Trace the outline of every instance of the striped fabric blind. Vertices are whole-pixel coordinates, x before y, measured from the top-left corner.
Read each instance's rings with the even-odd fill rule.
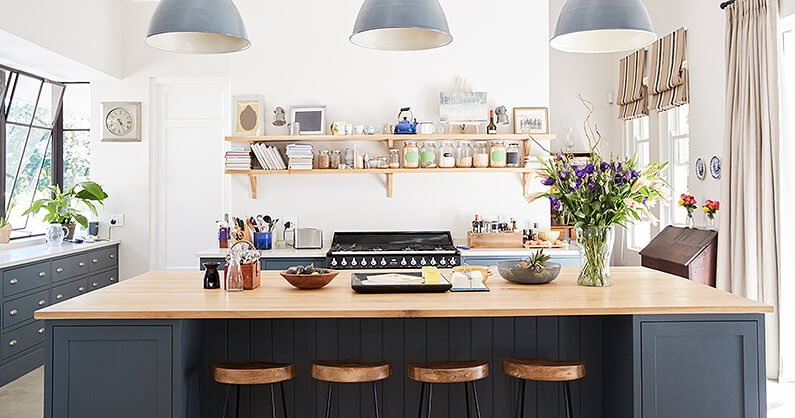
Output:
[[[648,102],[648,88],[643,84],[643,80],[646,75],[646,59],[647,53],[645,49],[641,49],[625,57],[620,60],[620,70],[619,83],[618,102],[620,109],[619,117],[624,120],[628,120],[649,115]]]
[[[667,110],[689,103],[688,71],[684,66],[686,58],[686,28],[681,28],[665,36],[654,42],[651,54],[651,76],[649,80],[649,88],[651,96],[651,108],[658,112]]]

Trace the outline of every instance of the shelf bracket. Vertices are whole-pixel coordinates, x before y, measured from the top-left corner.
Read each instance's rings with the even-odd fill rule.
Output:
[[[251,193],[251,198],[256,200],[257,196],[257,176],[253,174],[249,174],[249,178]]]
[[[524,197],[527,197],[531,195],[531,180],[533,176],[534,173],[524,173],[522,174],[523,178],[523,187]]]
[[[393,195],[394,177],[394,173],[388,173],[386,174],[387,178],[387,197],[392,199]]]

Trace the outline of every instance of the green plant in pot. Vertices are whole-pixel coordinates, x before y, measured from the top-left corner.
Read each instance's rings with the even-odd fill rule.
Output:
[[[10,215],[9,215],[14,206],[14,203],[11,203],[6,211],[6,215],[4,217],[0,217],[0,243],[4,244],[9,243],[10,239],[10,235],[12,231],[12,225],[8,221]]]
[[[52,192],[51,197],[37,200],[22,214],[36,214],[42,210],[47,211],[42,220],[52,223],[60,224],[68,230],[65,239],[70,240],[74,237],[74,231],[77,223],[84,227],[88,227],[88,220],[75,205],[82,204],[95,216],[98,214],[96,204],[103,205],[105,200],[108,196],[99,184],[87,180],[62,191],[59,186],[55,185],[46,186],[40,190]]]

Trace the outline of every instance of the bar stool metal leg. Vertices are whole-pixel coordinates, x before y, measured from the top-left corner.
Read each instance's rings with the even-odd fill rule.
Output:
[[[374,406],[375,414],[375,418],[379,418],[378,396],[377,392],[376,383],[375,381],[374,381],[372,382],[373,394]]]
[[[469,382],[465,382],[464,384],[465,392],[465,402],[467,418],[471,418],[471,411],[469,397],[470,399],[469,388]]]
[[[239,418],[240,414],[240,385],[235,385],[236,392],[235,413],[235,418]]]
[[[422,382],[421,384],[420,391],[420,397],[418,411],[418,418],[422,418],[423,403],[424,399],[425,391],[426,387],[426,383]]]
[[[524,379],[520,379],[519,386],[519,392],[517,395],[517,403],[516,418],[521,418],[524,416],[525,404],[525,385],[526,381]]]
[[[280,387],[281,399],[282,397],[283,416],[284,418],[288,418],[287,408],[286,401],[286,397],[284,387],[284,382],[279,382]]]
[[[275,385],[271,384],[269,386],[268,384],[270,391],[271,404],[272,414],[272,418],[276,418],[276,408],[275,403],[274,386]]]
[[[477,416],[477,418],[481,418],[481,415],[479,407],[479,403],[477,395],[476,387],[474,382],[470,382],[471,387]]]
[[[330,418],[330,412],[332,396],[332,389],[333,383],[329,382],[328,386],[327,399],[326,418]]]
[[[428,403],[427,414],[427,418],[431,418],[431,414],[432,396],[432,389],[433,385],[430,383],[428,383]]]
[[[224,404],[222,412],[222,418],[226,418],[227,416],[227,411],[229,398],[229,394],[231,387],[231,385],[227,384],[226,387],[226,391]]]
[[[565,403],[566,418],[573,418],[573,411],[571,395],[570,381],[564,381],[563,384],[564,387]]]

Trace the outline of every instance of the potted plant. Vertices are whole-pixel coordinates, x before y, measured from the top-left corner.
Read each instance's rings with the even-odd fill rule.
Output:
[[[588,286],[609,286],[613,283],[609,268],[614,240],[614,227],[642,220],[644,216],[653,223],[658,222],[650,210],[657,202],[670,199],[670,188],[660,174],[667,164],[654,162],[643,168],[637,166],[636,158],[603,158],[599,152],[599,145],[602,139],[597,128],[589,122],[596,107],[580,97],[589,112],[584,123],[584,130],[590,146],[590,156],[584,159],[561,154],[546,160],[539,157],[542,166],[540,173],[544,185],[550,187],[548,191],[537,193],[530,197],[531,201],[543,197],[548,197],[553,209],[570,216],[577,233],[582,269],[578,278],[578,284]]]
[[[11,203],[7,209],[5,217],[0,217],[0,243],[5,244],[9,243],[12,230],[12,225],[8,221],[10,213],[14,206],[14,203]]]
[[[98,213],[94,202],[103,205],[105,200],[108,196],[98,183],[87,181],[75,185],[63,191],[56,185],[45,186],[42,190],[49,190],[53,197],[36,200],[23,214],[35,214],[44,209],[48,212],[42,219],[46,221],[64,226],[67,230],[65,239],[70,240],[74,238],[75,222],[84,227],[88,227],[88,219],[75,207],[75,203],[83,203],[96,217]]]

